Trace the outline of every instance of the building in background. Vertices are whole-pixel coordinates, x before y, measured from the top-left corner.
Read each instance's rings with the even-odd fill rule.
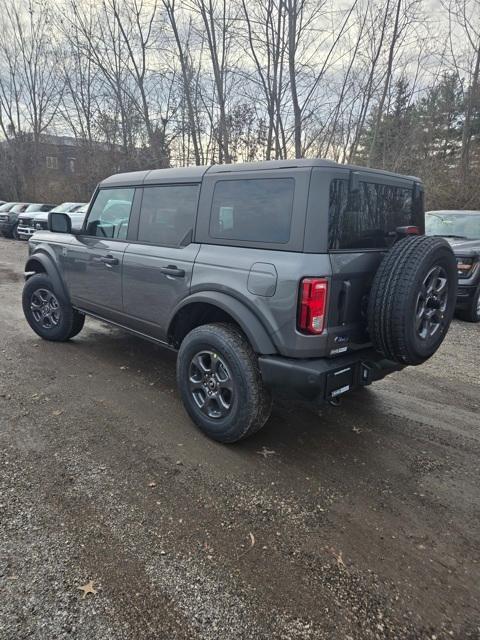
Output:
[[[109,175],[117,172],[140,169],[157,168],[143,148],[131,149],[127,160],[121,146],[84,140],[68,136],[41,134],[37,140],[27,133],[0,142],[0,199],[7,200],[44,201],[52,202],[75,201],[88,201],[97,183]],[[169,165],[167,157],[159,168]]]

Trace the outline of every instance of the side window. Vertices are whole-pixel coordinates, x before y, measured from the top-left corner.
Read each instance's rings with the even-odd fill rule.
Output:
[[[86,230],[87,235],[113,239],[125,240],[127,236],[128,225],[135,191],[135,188],[121,188],[117,189],[101,189],[98,193],[89,215]]]
[[[271,243],[289,243],[295,182],[294,178],[260,178],[257,179],[221,180],[216,183],[213,198],[210,222],[210,235],[215,238],[238,241],[245,241]]]
[[[155,244],[161,246],[184,246],[190,242],[194,225],[198,201],[199,185],[169,185],[167,186],[144,187],[140,216],[138,235],[138,241]]]
[[[333,179],[330,184],[329,219],[328,236],[329,234],[329,245],[330,249],[337,249],[342,248],[344,236],[351,236],[351,231],[346,228],[347,224],[352,221],[351,217],[345,216],[345,212],[348,204],[349,196],[349,181],[342,179]]]

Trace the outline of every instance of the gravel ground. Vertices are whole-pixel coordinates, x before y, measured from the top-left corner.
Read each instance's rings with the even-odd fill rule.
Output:
[[[226,447],[209,441],[196,431],[184,413],[175,388],[174,355],[99,322],[88,319],[84,331],[70,344],[41,342],[24,322],[20,301],[26,244],[0,239],[0,640],[45,639],[118,640],[209,639],[355,640],[480,639],[480,327],[456,321],[439,353],[425,365],[404,371],[345,399],[340,407],[317,410],[280,399],[266,428],[248,442]],[[95,592],[84,596],[79,588],[92,581]]]

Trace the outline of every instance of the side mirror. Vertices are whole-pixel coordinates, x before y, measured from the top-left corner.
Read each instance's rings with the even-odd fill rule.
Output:
[[[69,234],[72,232],[71,227],[71,219],[67,214],[63,213],[53,212],[49,212],[48,217],[48,230],[53,232],[60,233],[65,233]]]

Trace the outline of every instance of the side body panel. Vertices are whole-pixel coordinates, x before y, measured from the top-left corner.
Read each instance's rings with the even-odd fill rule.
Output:
[[[87,236],[73,236],[73,241],[65,248],[61,257],[61,263],[73,305],[110,318],[110,310],[122,311],[122,271],[123,255],[126,248],[127,242],[99,238]],[[116,263],[112,264],[103,261],[111,259]]]
[[[319,255],[280,251],[202,244],[195,263],[192,280],[191,293],[214,291],[223,293],[240,302],[253,312],[265,329],[279,353],[286,356],[308,358],[324,355],[328,339],[328,330],[320,336],[306,336],[296,330],[299,282],[302,278],[314,275],[329,277],[331,273],[331,267],[328,255]],[[253,266],[259,262],[272,266],[265,268],[265,279],[267,284],[262,292],[267,295],[252,293],[249,286],[249,277]],[[273,269],[278,274],[274,293],[271,284]]]
[[[312,169],[308,166],[286,166],[266,170],[246,171],[243,167],[217,168],[204,176],[200,200],[195,239],[202,244],[194,266],[191,292],[212,291],[223,292],[245,305],[258,319],[270,337],[279,354],[294,357],[317,357],[325,353],[328,336],[327,332],[320,336],[308,336],[296,331],[299,283],[303,277],[313,276],[330,277],[331,265],[327,254],[303,254],[309,188]],[[210,230],[210,219],[213,195],[217,182],[225,180],[261,179],[262,178],[293,178],[295,182],[290,235],[290,240],[286,244],[249,241],[222,240],[212,237]]]
[[[168,325],[172,311],[190,292],[194,262],[201,246],[193,243],[183,247],[164,247],[132,242],[126,249],[123,262],[123,311],[129,324],[135,329],[149,334],[162,340],[166,339]]]

